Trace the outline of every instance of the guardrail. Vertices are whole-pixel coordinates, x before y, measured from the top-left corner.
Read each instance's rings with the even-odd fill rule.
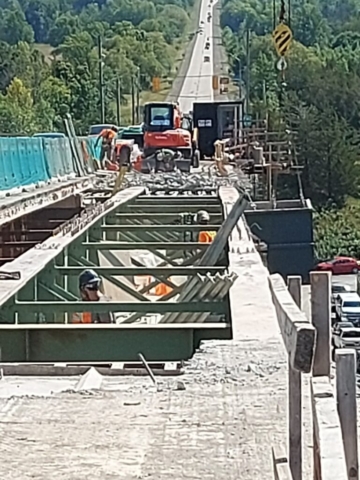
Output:
[[[357,410],[356,401],[356,355],[354,350],[348,349],[337,350],[335,355],[336,363],[336,397],[330,376],[331,354],[331,274],[324,272],[312,272],[310,276],[311,284],[311,323],[306,320],[305,315],[301,310],[301,277],[288,277],[288,289],[281,276],[276,274],[269,277],[269,283],[283,339],[289,358],[289,376],[288,387],[289,391],[288,422],[288,456],[290,470],[286,466],[287,458],[285,453],[280,459],[273,453],[274,478],[280,478],[279,467],[282,472],[282,478],[302,479],[302,374],[311,372],[311,398],[313,425],[313,446],[314,470],[313,475],[315,480],[358,480]],[[308,348],[304,349],[304,331],[307,332],[309,343]]]
[[[47,182],[55,178],[66,179],[70,177],[86,175],[94,170],[91,158],[99,158],[99,148],[95,148],[95,138],[89,137],[71,139],[67,138],[13,137],[0,137],[0,191],[7,191],[43,182]],[[77,144],[77,149],[72,148],[71,142]]]

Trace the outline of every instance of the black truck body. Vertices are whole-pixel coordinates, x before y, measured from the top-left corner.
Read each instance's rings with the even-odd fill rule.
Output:
[[[193,117],[194,127],[198,129],[198,146],[202,159],[214,156],[214,142],[219,139],[229,138],[235,141],[241,137],[241,123],[243,115],[243,101],[227,101],[225,102],[219,102],[197,103],[193,103]]]

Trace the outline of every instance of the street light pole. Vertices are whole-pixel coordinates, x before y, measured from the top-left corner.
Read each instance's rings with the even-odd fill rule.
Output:
[[[138,70],[137,81],[136,100],[136,120],[138,124],[140,120],[140,80],[140,69]]]
[[[116,83],[116,96],[117,114],[117,125],[120,126],[121,126],[121,87],[120,80],[121,79],[117,78]]]
[[[100,104],[100,113],[101,123],[105,123],[105,113],[104,92],[104,88],[103,67],[103,59],[102,40],[100,36],[98,38],[98,48],[99,70],[99,82]]]
[[[247,60],[246,73],[246,113],[249,114],[250,108],[250,31],[251,30],[247,29],[246,34],[246,56]]]
[[[273,30],[275,30],[276,26],[276,0],[273,0]]]
[[[134,75],[132,75],[131,82],[131,92],[132,116],[132,123],[134,126],[135,122],[135,84]]]

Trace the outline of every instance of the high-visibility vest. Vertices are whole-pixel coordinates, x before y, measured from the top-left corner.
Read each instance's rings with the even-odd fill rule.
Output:
[[[92,323],[92,314],[89,312],[84,312],[82,313],[74,313],[72,317],[71,323],[75,324],[79,324]]]
[[[156,285],[155,290],[155,295],[157,296],[161,296],[166,295],[172,292],[173,289],[169,286],[163,283],[159,283],[161,284]]]
[[[212,231],[200,231],[199,234],[199,240],[198,238],[199,243],[212,243],[216,235],[216,232]]]

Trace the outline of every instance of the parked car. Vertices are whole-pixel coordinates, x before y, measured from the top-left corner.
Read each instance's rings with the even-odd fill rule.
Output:
[[[98,135],[100,134],[103,129],[109,129],[113,127],[115,125],[113,124],[97,124],[95,125],[91,125],[89,129],[89,136]]]
[[[66,138],[66,136],[64,133],[56,132],[48,132],[44,133],[38,133],[33,135],[34,138]]]
[[[353,292],[354,293],[339,293],[335,298],[335,309],[336,317],[341,321],[349,321],[355,324],[359,324],[360,320],[360,298],[357,293]]]
[[[338,294],[343,293],[350,293],[353,291],[350,286],[338,283],[333,283],[332,286],[331,299],[332,309],[335,309],[335,300]]]
[[[360,349],[360,328],[352,326],[341,326],[333,330],[332,343],[335,348],[351,348]]]
[[[352,273],[354,274],[359,272],[360,268],[359,262],[355,259],[350,257],[337,257],[332,260],[319,263],[316,267],[316,270],[323,271],[328,271],[335,275],[348,274]]]
[[[208,56],[204,56],[204,62],[206,62],[206,63],[210,62],[210,57]]]
[[[210,49],[210,43],[208,40],[205,44],[205,48],[206,50]]]

